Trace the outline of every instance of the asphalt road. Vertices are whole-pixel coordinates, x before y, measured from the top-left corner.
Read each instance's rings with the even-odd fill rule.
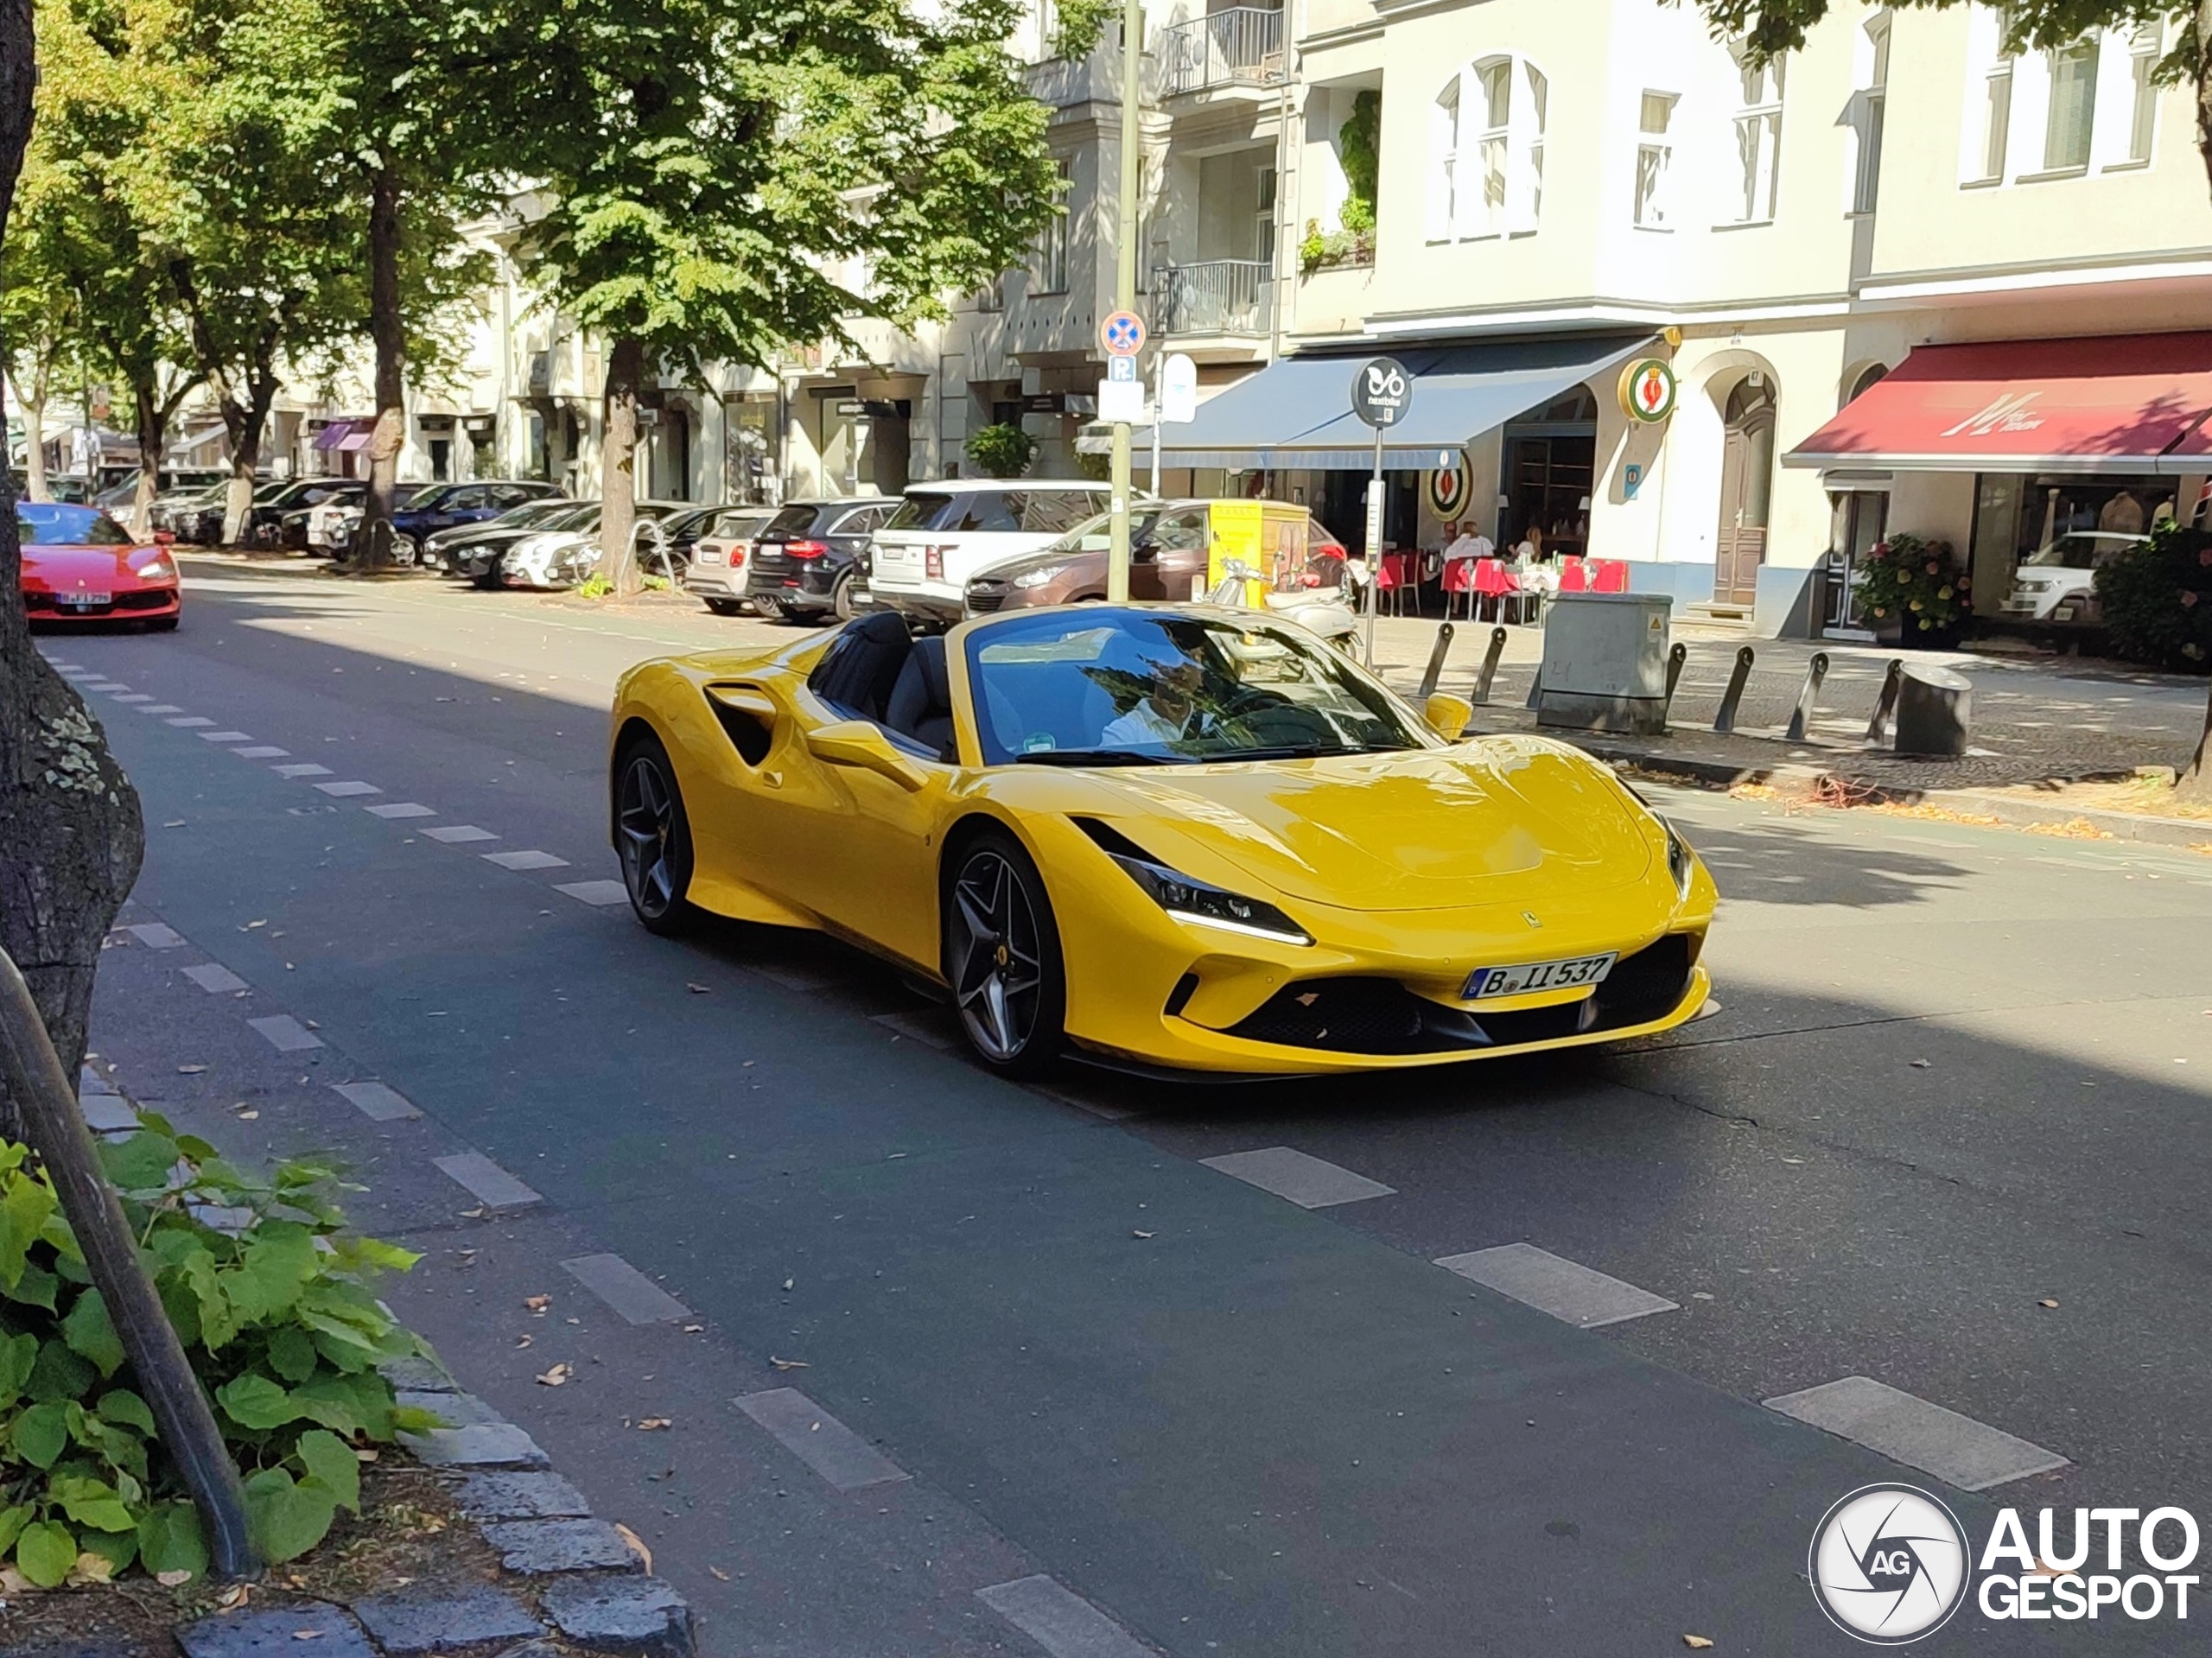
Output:
[[[127,1090],[247,1155],[326,1148],[353,1170],[360,1222],[425,1253],[389,1297],[469,1384],[531,1431],[605,1513],[635,1525],[702,1615],[703,1648],[719,1657],[1014,1653],[1223,1655],[1657,1654],[1696,1633],[1731,1653],[1848,1651],[1802,1581],[1815,1521],[1854,1486],[1901,1477],[1944,1495],[1978,1538],[1997,1505],[2212,1509],[2212,1378],[2204,1322],[2212,860],[1864,813],[1789,815],[1770,803],[1669,794],[1726,895],[1709,950],[1719,1011],[1641,1051],[1484,1064],[1409,1078],[1188,1089],[1076,1070],[1041,1092],[984,1077],[951,1050],[944,1016],[872,964],[820,940],[733,926],[672,944],[562,887],[605,880],[604,705],[613,674],[642,656],[772,632],[766,625],[202,562],[178,634],[48,638],[48,653],[129,688],[87,695],[146,800],[149,855],[126,921],[182,935],[118,935],[101,981],[94,1044]],[[1850,1376],[1866,1376],[2038,1447],[2064,1464],[1971,1495],[1760,1402]],[[1662,1299],[1672,1308],[1584,1330],[1433,1262],[1522,1243]],[[2184,1650],[2185,1626],[1992,1624],[1967,1610],[1921,1650]],[[1286,1147],[1390,1191],[1307,1209],[1200,1160]],[[682,1304],[634,1324],[559,1263],[618,1255]],[[435,1162],[474,1151],[522,1180],[537,1201],[487,1207]],[[329,1085],[381,1079],[424,1115],[372,1121]],[[794,1452],[761,1423],[796,1388]],[[245,1023],[289,1013],[309,1048]]]

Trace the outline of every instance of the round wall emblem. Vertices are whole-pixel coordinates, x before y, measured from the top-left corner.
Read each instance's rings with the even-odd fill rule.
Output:
[[[1618,386],[1621,408],[1630,418],[1653,424],[1666,420],[1675,410],[1679,386],[1671,365],[1659,359],[1642,359],[1630,363],[1623,372]]]
[[[1872,1644],[1897,1646],[1915,1642],[1942,1626],[1965,1600],[1970,1579],[1968,1544],[1959,1522],[1943,1503],[1919,1489],[1898,1483],[1861,1487],[1836,1503],[1819,1522],[1808,1554],[1808,1573],[1816,1598],[1827,1617],[1847,1634]]]
[[[1451,464],[1431,471],[1427,477],[1427,503],[1436,518],[1447,520],[1460,518],[1468,496],[1468,478],[1464,458],[1453,456]]]

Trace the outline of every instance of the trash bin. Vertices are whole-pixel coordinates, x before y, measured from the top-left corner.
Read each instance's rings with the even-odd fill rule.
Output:
[[[1561,594],[1548,606],[1536,709],[1540,726],[1640,734],[1659,734],[1666,731],[1667,672],[1671,597],[1661,594]]]
[[[1936,757],[1960,757],[1967,752],[1971,710],[1971,682],[1960,674],[1936,665],[1906,665],[1899,678],[1895,718],[1895,747],[1897,753]]]

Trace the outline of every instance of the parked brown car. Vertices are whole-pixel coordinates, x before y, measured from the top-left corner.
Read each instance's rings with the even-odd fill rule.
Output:
[[[982,571],[965,585],[965,610],[969,616],[1010,608],[1037,607],[1105,598],[1110,518],[1101,513],[1041,550]],[[1209,523],[1212,500],[1185,499],[1137,508],[1132,512],[1130,597],[1138,600],[1186,600],[1204,595],[1213,537]],[[1331,532],[1309,517],[1306,562],[1299,584],[1318,589],[1341,585],[1345,550]]]

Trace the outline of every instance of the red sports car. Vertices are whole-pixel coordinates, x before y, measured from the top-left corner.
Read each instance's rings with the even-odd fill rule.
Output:
[[[181,613],[179,568],[164,541],[136,542],[117,520],[95,507],[60,503],[18,502],[16,511],[22,544],[21,595],[32,622],[130,621],[153,630],[175,630]]]

